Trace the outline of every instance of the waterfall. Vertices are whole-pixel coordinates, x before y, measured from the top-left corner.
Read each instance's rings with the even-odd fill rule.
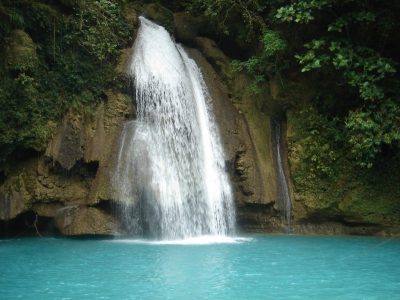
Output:
[[[201,72],[195,62],[189,58],[182,46],[175,44],[168,32],[163,28],[140,16],[140,26],[136,40],[132,50],[132,58],[128,73],[133,83],[137,109],[137,120],[126,123],[122,133],[117,166],[113,179],[115,197],[123,204],[120,213],[122,223],[131,234],[143,235],[163,239],[177,239],[207,235],[226,235],[233,234],[235,230],[235,215],[233,198],[228,176],[225,167],[224,153],[212,111],[212,102]]]
[[[292,209],[289,188],[286,176],[284,171],[284,167],[282,155],[282,149],[283,147],[282,142],[282,138],[281,125],[279,121],[273,120],[275,135],[276,152],[276,156],[278,176],[278,184],[279,192],[278,194],[279,198],[278,205],[279,209],[282,213],[284,222],[287,227],[287,231],[290,232],[291,228],[291,219]]]

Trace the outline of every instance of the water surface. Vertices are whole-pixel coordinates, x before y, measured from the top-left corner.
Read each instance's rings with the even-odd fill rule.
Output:
[[[136,240],[92,240],[53,238],[31,238],[0,240],[0,299],[273,299],[400,299],[400,239],[353,237],[342,237],[272,236],[259,235],[246,239],[209,239],[191,240],[177,244],[152,242]]]

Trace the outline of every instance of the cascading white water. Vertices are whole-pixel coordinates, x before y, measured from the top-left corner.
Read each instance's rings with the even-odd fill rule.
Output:
[[[129,73],[133,83],[137,107],[137,120],[128,122],[123,129],[117,167],[114,176],[114,188],[117,198],[124,204],[121,213],[122,221],[131,233],[144,234],[163,239],[172,239],[193,237],[203,235],[224,235],[233,234],[235,229],[235,216],[233,199],[228,177],[225,168],[224,154],[211,108],[211,99],[199,68],[180,45],[175,44],[165,29],[140,16],[140,26],[133,50]]]
[[[291,231],[291,217],[292,211],[291,200],[289,190],[289,188],[284,170],[282,155],[281,130],[281,125],[278,121],[274,121],[275,136],[276,148],[277,164],[278,176],[279,194],[280,200],[278,204],[283,216],[285,222],[287,227],[287,231]]]

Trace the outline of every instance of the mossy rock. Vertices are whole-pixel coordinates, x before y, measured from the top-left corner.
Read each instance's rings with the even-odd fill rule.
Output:
[[[25,32],[21,30],[13,30],[7,39],[8,43],[6,49],[6,60],[7,66],[10,70],[23,72],[32,70],[36,68],[38,64],[38,57],[36,51],[37,47],[29,35]]]
[[[301,220],[305,222],[313,222],[314,220],[335,221],[343,222],[347,225],[367,224],[387,228],[395,228],[399,223],[400,208],[398,182],[399,172],[395,161],[391,163],[387,162],[375,167],[375,169],[367,170],[354,169],[346,158],[342,157],[331,162],[329,166],[335,170],[336,176],[332,177],[314,175],[307,160],[307,145],[311,138],[302,126],[302,120],[299,112],[303,106],[290,110],[287,114],[287,122],[288,128],[287,132],[289,151],[289,163],[295,187],[293,209],[295,220]]]
[[[122,90],[126,90],[129,86],[130,89],[130,84],[128,76],[128,69],[131,58],[131,48],[127,48],[122,50],[120,55],[117,61],[117,63],[114,69],[115,79],[115,81],[118,81],[118,83],[123,82],[120,84]]]
[[[193,43],[194,39],[198,36],[208,31],[208,23],[204,17],[195,17],[187,12],[179,12],[174,14],[174,23],[175,27],[174,33],[177,40],[186,43]]]
[[[161,5],[156,3],[151,3],[153,4],[149,4],[144,7],[143,15],[147,18],[162,26],[167,30],[170,32],[173,32],[174,26],[174,17],[172,11],[166,8]]]
[[[24,182],[22,176],[14,176],[5,181],[7,182],[0,187],[0,220],[4,220],[8,221],[14,218],[19,214],[25,211],[26,207],[25,203],[29,196],[27,193]]]
[[[195,37],[194,42],[197,47],[217,71],[225,82],[229,82],[233,76],[229,58],[219,49],[216,43],[212,40],[207,38],[201,37]]]
[[[138,12],[142,10],[141,5],[140,5],[137,3],[124,3],[122,7],[122,14],[126,22],[131,25],[136,29],[138,26]]]
[[[39,13],[45,16],[45,19],[53,21],[56,19],[60,18],[60,15],[56,9],[50,5],[38,2],[33,2],[32,4],[32,8],[34,12],[35,13]]]
[[[72,8],[76,6],[81,6],[83,4],[83,0],[59,0],[59,2],[63,5],[67,7],[71,7]]]
[[[117,226],[113,217],[105,212],[97,208],[76,205],[68,207],[58,210],[55,219],[56,228],[64,235],[74,236],[83,235],[113,235],[117,228]]]

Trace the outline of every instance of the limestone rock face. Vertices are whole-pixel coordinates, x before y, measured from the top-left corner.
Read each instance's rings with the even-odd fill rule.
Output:
[[[26,212],[31,212],[40,217],[53,218],[57,215],[60,221],[59,211],[67,207],[91,205],[104,200],[110,200],[110,171],[112,167],[112,159],[116,149],[120,131],[125,120],[134,116],[133,103],[131,97],[118,91],[105,91],[105,101],[100,103],[92,116],[85,116],[78,112],[71,111],[66,114],[57,127],[44,155],[20,161],[10,168],[4,181],[0,186],[0,221],[9,221]],[[78,223],[72,226],[60,226],[60,232],[67,234],[111,234],[112,230],[104,224],[110,224],[111,217],[97,208],[90,208],[63,215],[66,225],[69,216]],[[90,221],[88,225],[82,220],[86,217],[90,219],[100,218],[105,222]]]
[[[44,151],[15,162],[4,170],[3,177],[0,183],[0,223],[16,219],[20,215],[27,213],[50,219],[56,216],[60,219],[59,211],[67,207],[88,207],[104,200],[111,200],[110,189],[110,173],[113,168],[113,158],[118,146],[119,133],[126,120],[135,116],[132,97],[126,94],[125,76],[126,66],[129,60],[129,48],[121,53],[115,70],[115,80],[118,84],[112,89],[103,91],[103,101],[99,103],[95,111],[90,115],[74,110],[69,111],[54,128],[53,136]],[[32,40],[26,32],[19,30],[14,30],[9,35],[5,49],[5,54],[9,63],[7,67],[15,71],[29,72],[37,64],[36,47]],[[72,226],[60,226],[60,231],[69,234],[108,234],[112,232],[108,225],[111,217],[100,208],[91,208],[75,210],[63,215],[67,224],[68,216],[79,223]],[[104,222],[89,221],[88,225],[83,221],[86,217],[90,219],[101,218]],[[63,1],[66,6],[76,1]]]
[[[383,169],[379,178],[374,177],[373,182],[366,182],[356,176],[342,172],[337,175],[334,180],[311,177],[312,179],[304,177],[304,157],[306,157],[305,149],[309,138],[300,130],[298,113],[294,111],[287,111],[287,118],[288,129],[287,136],[289,143],[288,157],[291,171],[295,176],[296,191],[293,198],[294,223],[299,225],[295,227],[298,232],[314,232],[319,233],[323,232],[330,233],[334,227],[334,233],[349,234],[399,234],[400,222],[399,217],[400,205],[398,200],[399,194],[398,186],[387,183],[394,171],[387,168]]]
[[[53,170],[51,164],[46,163],[43,157],[20,163],[14,168],[13,172],[0,187],[0,220],[9,220],[15,217],[19,214],[29,210],[37,213],[39,216],[50,217],[54,216],[54,211],[64,205],[68,205],[72,203],[85,203],[88,192],[89,184],[90,180],[79,175],[74,175],[66,176]]]
[[[230,61],[228,57],[220,50],[214,41],[208,38],[202,37],[197,37],[193,40],[196,46],[216,70],[220,76],[222,80],[226,82],[232,79],[232,71],[230,67]]]
[[[64,208],[58,210],[55,216],[55,224],[60,233],[64,235],[76,236],[79,235],[111,235],[115,232],[116,228],[115,220],[112,216],[97,208],[82,206],[73,206]]]
[[[157,3],[152,3],[145,6],[144,9],[143,13],[145,17],[166,28],[169,32],[173,32],[174,24],[174,17],[172,11]]]
[[[6,185],[2,185],[0,188],[0,220],[8,221],[14,218],[25,210],[25,199],[26,192],[23,180],[19,177],[16,177]]]
[[[224,147],[227,164],[230,168],[231,178],[235,192],[236,199],[239,206],[247,204],[267,204],[275,200],[274,196],[269,197],[269,195],[273,195],[274,191],[269,192],[266,182],[267,178],[262,176],[264,171],[259,168],[263,153],[257,153],[252,133],[245,114],[241,114],[229,98],[227,90],[220,77],[205,57],[213,55],[208,51],[204,58],[198,50],[189,49],[189,54],[196,62],[200,67],[212,98],[212,107],[220,132]],[[229,61],[217,47],[214,51],[217,56],[212,61],[221,63]],[[215,43],[207,39],[203,39],[214,48]],[[221,68],[229,69],[229,65],[221,65]],[[261,140],[260,143],[264,142],[268,147],[268,141]]]
[[[129,48],[125,49],[124,48],[121,52],[121,55],[119,56],[115,70],[115,76],[116,80],[121,82],[126,81],[127,81],[127,75],[126,77],[127,72],[127,68],[130,61],[130,57],[131,49]]]
[[[193,17],[190,13],[186,12],[179,12],[174,14],[174,34],[178,41],[188,44],[192,44],[197,36],[202,33],[207,31],[207,22],[204,18],[200,17]]]
[[[226,162],[236,200],[238,222],[242,229],[254,231],[280,231],[281,221],[276,209],[278,197],[278,188],[272,120],[275,115],[286,115],[287,125],[287,139],[297,141],[289,146],[289,165],[287,172],[294,174],[301,163],[302,142],[298,137],[291,112],[286,110],[294,102],[298,103],[312,97],[312,90],[301,83],[285,82],[285,88],[277,78],[271,77],[262,95],[255,95],[247,92],[251,81],[246,75],[233,72],[228,58],[213,40],[199,35],[206,34],[208,24],[203,19],[194,17],[185,12],[174,13],[158,4],[137,5],[131,2],[124,1],[125,8],[124,16],[128,23],[137,28],[138,16],[142,13],[175,34],[177,40],[196,49],[187,49],[189,55],[199,65],[212,98],[212,105],[225,153]],[[111,182],[112,172],[115,166],[120,134],[124,122],[135,117],[133,101],[125,85],[127,65],[130,59],[130,49],[124,49],[118,61],[114,73],[115,85],[112,89],[104,91],[103,100],[90,117],[71,109],[60,121],[45,152],[18,162],[6,171],[0,183],[0,222],[6,222],[28,212],[41,217],[52,218],[59,232],[66,235],[113,234],[118,228],[116,221],[104,208],[103,203],[114,200]],[[301,233],[339,234],[400,234],[379,225],[396,222],[383,213],[387,203],[377,197],[367,203],[360,187],[352,187],[340,196],[339,202],[332,197],[318,197],[310,192],[295,189],[289,175],[288,179],[293,201],[293,231]],[[6,67],[15,72],[28,72],[37,66],[38,59],[34,42],[27,33],[21,30],[15,30],[10,33],[5,46],[5,54],[9,63]],[[61,0],[65,8],[80,4],[82,0]],[[398,207],[398,199],[393,199],[392,207]],[[339,190],[339,181],[337,186],[328,188]]]
[[[56,133],[54,137],[48,147],[46,151],[46,155],[59,163],[64,169],[69,170],[74,166],[77,161],[83,158],[84,153],[85,137],[83,127],[84,125],[81,119],[72,113],[68,113],[64,118],[62,122],[58,128]]]
[[[72,111],[67,114],[62,121],[48,146],[46,150],[46,156],[56,162],[60,164],[60,166],[66,170],[71,170],[76,163],[81,160],[85,162],[104,162],[108,157],[109,148],[113,145],[110,141],[113,141],[117,132],[115,131],[121,124],[124,119],[132,113],[131,104],[132,100],[129,96],[119,93],[108,91],[106,94],[108,103],[99,105],[95,113],[94,119],[87,118]]]

